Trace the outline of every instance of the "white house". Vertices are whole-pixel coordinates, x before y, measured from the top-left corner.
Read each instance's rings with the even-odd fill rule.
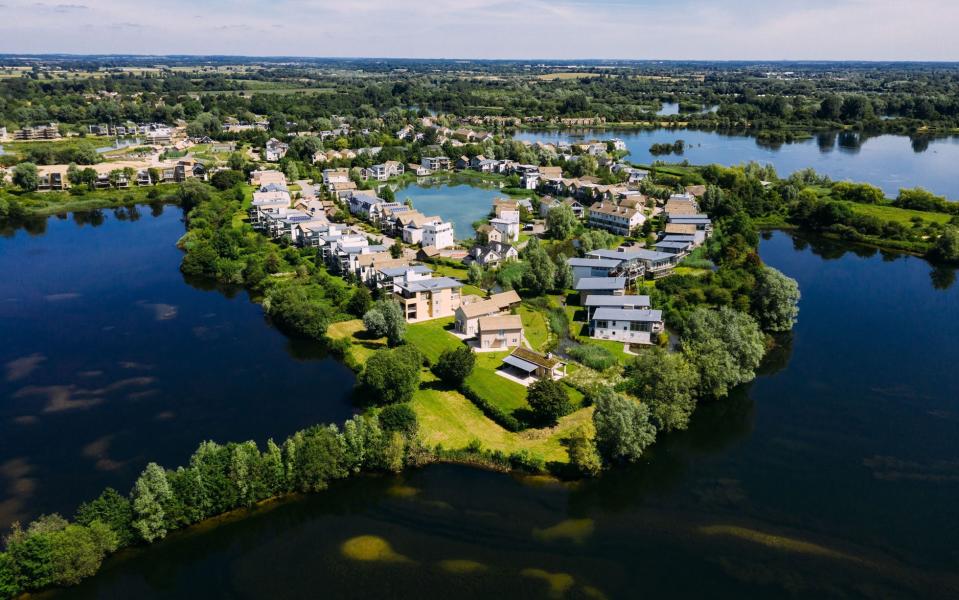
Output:
[[[489,223],[492,228],[502,234],[504,240],[515,242],[519,240],[520,226],[518,221],[498,217],[496,218],[490,219]]]
[[[610,202],[602,202],[589,208],[589,225],[594,227],[601,228],[616,234],[628,236],[645,222],[645,215],[640,211],[633,208],[623,207]]]
[[[440,222],[438,223],[428,223],[423,226],[422,243],[423,246],[432,246],[439,250],[455,246],[453,228],[450,222]]]
[[[281,142],[275,138],[271,138],[265,145],[264,152],[264,159],[268,162],[277,162],[285,156],[289,148],[288,144]]]
[[[593,312],[590,324],[590,336],[597,339],[621,341],[626,343],[647,344],[652,344],[655,340],[653,336],[663,331],[664,325],[662,318],[662,312],[658,310],[606,307],[599,307]]]

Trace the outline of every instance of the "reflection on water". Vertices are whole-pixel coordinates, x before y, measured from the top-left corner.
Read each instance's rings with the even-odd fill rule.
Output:
[[[52,219],[32,219],[19,228],[9,228],[0,246],[0,401],[0,527],[53,510],[70,514],[78,502],[94,497],[107,484],[125,492],[149,459],[170,466],[184,463],[200,441],[266,440],[318,422],[343,420],[352,412],[349,397],[354,377],[349,369],[326,356],[316,344],[287,338],[268,326],[258,305],[251,303],[242,290],[190,285],[178,271],[181,255],[174,245],[183,232],[179,210],[156,205],[84,212]]]
[[[515,137],[520,140],[550,142],[619,138],[625,142],[633,163],[648,164],[664,158],[652,155],[649,150],[653,144],[672,144],[681,138],[687,145],[682,158],[692,164],[710,164],[737,165],[753,161],[773,165],[782,178],[802,169],[811,168],[836,180],[849,180],[873,184],[883,189],[887,196],[894,197],[900,188],[921,186],[954,200],[959,199],[959,180],[954,175],[954,165],[959,163],[959,136],[943,137],[917,136],[912,138],[886,134],[872,137],[863,132],[850,131],[817,133],[810,139],[792,142],[770,142],[740,133],[670,129],[636,130],[604,130],[579,129],[566,131],[521,131]]]

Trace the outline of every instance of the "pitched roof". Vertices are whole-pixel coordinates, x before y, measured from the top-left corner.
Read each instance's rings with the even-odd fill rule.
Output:
[[[478,322],[480,333],[486,331],[523,329],[522,321],[520,315],[498,315],[492,316],[481,317]]]
[[[462,304],[459,309],[463,312],[464,316],[468,319],[496,314],[502,312],[502,305],[492,299],[480,300],[482,301],[466,304]]]
[[[696,230],[696,224],[674,223],[667,223],[664,230],[668,234],[695,234]]]
[[[489,299],[498,303],[501,307],[505,308],[521,302],[521,300],[518,294],[515,290],[510,290],[500,293],[491,295]]]

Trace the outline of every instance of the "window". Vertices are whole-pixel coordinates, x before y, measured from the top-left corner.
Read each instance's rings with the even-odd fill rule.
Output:
[[[600,329],[605,329],[609,326],[607,321],[597,321],[596,323],[596,327]]]

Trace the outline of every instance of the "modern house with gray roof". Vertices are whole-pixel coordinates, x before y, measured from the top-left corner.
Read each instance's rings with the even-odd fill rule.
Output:
[[[589,296],[594,295],[601,295],[620,296],[625,295],[626,281],[625,277],[584,277],[579,280],[574,287],[580,294],[583,305]]]
[[[593,312],[589,323],[590,329],[590,336],[596,339],[619,341],[626,343],[645,344],[655,343],[655,336],[664,330],[662,311],[658,310],[627,308],[620,308],[603,306],[596,308]]]
[[[613,271],[620,265],[620,261],[600,258],[570,258],[566,261],[573,273],[574,281],[574,287],[582,278],[605,277],[610,277]]]

